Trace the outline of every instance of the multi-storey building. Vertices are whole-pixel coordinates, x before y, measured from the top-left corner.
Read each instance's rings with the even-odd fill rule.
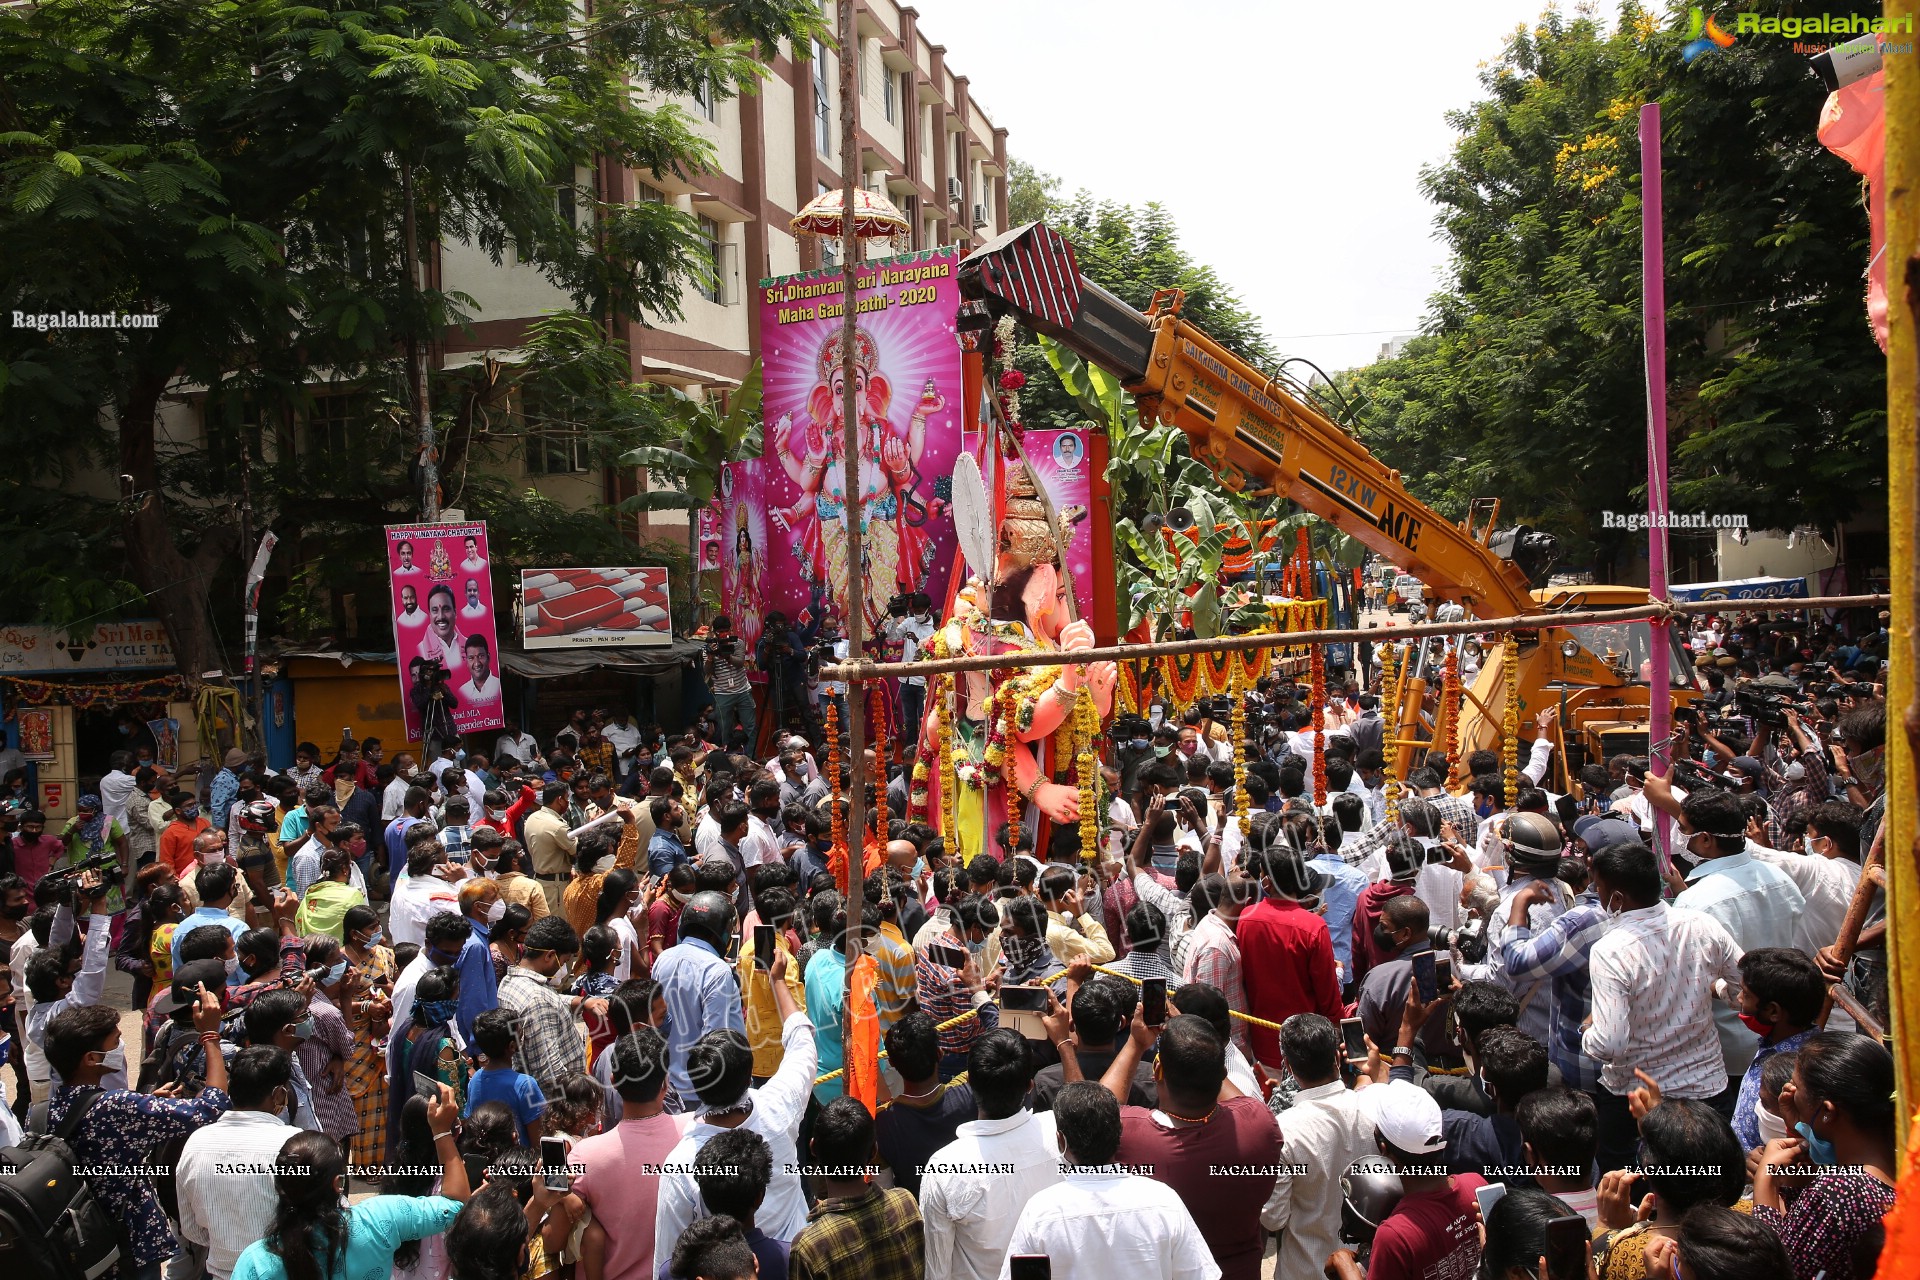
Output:
[[[823,41],[801,50],[783,43],[757,95],[673,98],[713,146],[717,166],[693,179],[607,169],[580,179],[606,201],[665,200],[695,215],[713,248],[717,279],[711,287],[686,290],[680,318],[626,317],[620,323],[636,379],[723,391],[741,380],[759,348],[759,310],[752,300],[759,279],[831,265],[839,245],[791,233],[789,220],[810,200],[842,182],[838,52]],[[1008,225],[1007,129],[995,126],[970,91],[969,79],[948,66],[946,48],[921,31],[917,12],[892,0],[853,0],[859,43],[859,164],[864,186],[886,194],[913,227],[903,243],[873,253],[979,243]],[[530,319],[569,306],[568,299],[532,270],[511,261],[497,266],[472,245],[448,244],[436,247],[438,279],[477,300],[480,314],[468,333],[451,333],[441,359],[450,364],[471,362],[482,351],[507,360]],[[570,506],[612,501],[632,492],[640,477],[594,466],[583,451],[550,433],[529,440],[521,460],[531,485]],[[683,513],[656,513],[637,522],[638,536],[684,537]],[[834,0],[825,0],[826,18],[837,23]]]

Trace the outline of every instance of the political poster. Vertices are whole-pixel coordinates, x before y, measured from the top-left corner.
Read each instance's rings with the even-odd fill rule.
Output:
[[[855,389],[858,418],[865,613],[869,635],[878,633],[890,598],[919,590],[942,600],[955,555],[950,484],[964,421],[955,274],[958,252],[947,248],[862,263],[856,277]],[[766,611],[779,610],[800,627],[828,615],[845,625],[849,576],[842,349],[845,281],[838,268],[761,281],[765,450],[762,462],[764,538],[756,545],[770,548],[761,592]],[[738,527],[722,530],[723,551],[740,543]]]
[[[1056,512],[1091,512],[1092,473],[1085,431],[1028,431],[1021,442],[1041,488],[1045,490]],[[1089,519],[1083,517],[1074,523],[1066,552],[1080,618],[1092,620],[1094,604],[1092,531]]]
[[[529,650],[611,645],[634,646],[672,644],[668,571],[663,567],[596,567],[529,569],[520,572],[524,647]]]
[[[448,523],[395,526],[385,528],[397,655],[408,737],[441,740],[459,734],[504,728],[495,609],[485,524]]]

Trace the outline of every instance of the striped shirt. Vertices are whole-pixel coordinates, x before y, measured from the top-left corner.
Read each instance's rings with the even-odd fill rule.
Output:
[[[1657,1082],[1666,1097],[1710,1099],[1724,1090],[1729,1082],[1713,1017],[1711,986],[1716,977],[1738,984],[1741,950],[1729,932],[1710,916],[1656,902],[1654,906],[1620,913],[1610,930],[1593,945],[1590,960],[1592,1020],[1583,1037],[1582,1049],[1600,1063],[1599,1084],[1609,1092],[1622,1097],[1635,1085],[1634,1069],[1643,1070]]]
[[[1558,1067],[1568,1087],[1591,1092],[1598,1082],[1600,1065],[1582,1050],[1582,1027],[1593,1007],[1588,963],[1593,946],[1608,929],[1609,919],[1591,892],[1578,895],[1574,905],[1537,932],[1527,926],[1507,927],[1497,949],[1507,980],[1515,986],[1546,979],[1552,985],[1544,994],[1549,1011],[1549,1034],[1545,1040],[1551,1062]]]

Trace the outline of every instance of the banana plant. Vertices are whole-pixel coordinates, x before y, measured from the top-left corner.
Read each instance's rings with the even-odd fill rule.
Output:
[[[756,360],[723,407],[718,397],[694,398],[678,387],[666,386],[657,389],[658,407],[668,430],[680,435],[680,447],[644,446],[628,451],[619,458],[620,464],[646,468],[651,479],[664,479],[672,488],[651,488],[624,501],[619,509],[628,515],[644,511],[683,510],[688,513],[688,550],[691,565],[698,565],[696,512],[709,505],[718,491],[721,472],[727,464],[761,456],[763,449],[761,420],[762,368]],[[696,625],[701,609],[697,569],[688,574],[686,626]]]

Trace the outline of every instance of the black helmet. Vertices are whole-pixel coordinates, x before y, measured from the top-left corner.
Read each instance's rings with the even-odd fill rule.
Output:
[[[720,892],[709,890],[696,893],[685,904],[679,917],[678,934],[682,941],[696,937],[707,942],[723,953],[728,949],[735,925],[735,912],[732,900]]]
[[[1353,1163],[1342,1177],[1341,1237],[1346,1242],[1357,1245],[1371,1243],[1379,1226],[1398,1204],[1403,1194],[1403,1186],[1395,1168],[1383,1157],[1375,1154],[1366,1156]]]
[[[1500,835],[1510,878],[1532,875],[1551,878],[1556,873],[1563,846],[1563,838],[1559,828],[1545,814],[1522,812],[1510,815],[1505,819]]]

